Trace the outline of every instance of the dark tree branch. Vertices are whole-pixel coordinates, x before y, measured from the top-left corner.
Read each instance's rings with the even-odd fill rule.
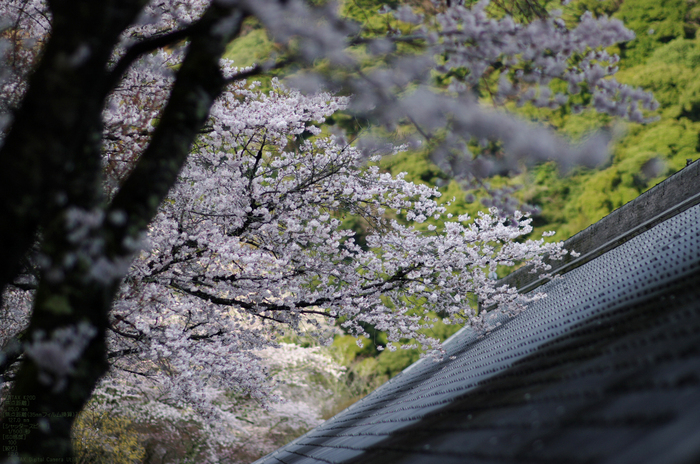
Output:
[[[24,281],[17,279],[10,284],[10,285],[21,290],[28,291],[32,291],[37,289],[38,287],[38,282],[34,281]]]
[[[125,349],[116,351],[109,352],[107,355],[107,359],[112,359],[131,355],[140,353],[142,351],[141,350],[133,348],[129,349]]]
[[[220,329],[220,330],[214,333],[210,334],[194,334],[189,336],[188,339],[197,341],[200,340],[205,340],[213,338],[219,336],[224,335],[226,332],[222,329]]]
[[[39,226],[51,222],[61,210],[62,204],[84,194],[94,186],[95,179],[87,179],[83,173],[93,168],[85,169],[87,164],[95,164],[99,170],[100,159],[85,149],[99,143],[101,112],[106,95],[104,87],[105,69],[114,45],[124,28],[135,19],[143,5],[143,0],[124,0],[115,7],[114,2],[68,1],[53,0],[50,4],[53,16],[51,33],[41,53],[42,57],[28,81],[28,88],[0,151],[0,218],[0,242],[4,243],[0,250],[0,291],[13,280],[20,268],[20,262],[34,243]],[[65,60],[84,44],[91,44],[90,54],[85,61],[76,66],[66,66]],[[94,19],[103,18],[104,22]]]
[[[143,55],[161,48],[180,42],[189,38],[196,34],[205,32],[205,28],[201,20],[182,29],[158,36],[143,40],[129,47],[124,55],[118,61],[109,73],[105,82],[108,89],[113,89],[130,66]]]
[[[253,315],[267,319],[272,319],[259,313],[268,311],[277,312],[288,312],[293,310],[290,306],[280,305],[269,303],[262,303],[256,304],[232,298],[224,298],[215,296],[199,290],[193,290],[185,287],[173,281],[170,285],[172,288],[184,293],[218,305],[225,306],[240,307]],[[312,302],[302,301],[294,303],[295,308],[309,308],[334,302],[329,298],[321,298]],[[326,312],[309,309],[303,309],[297,312],[304,314],[314,314],[321,315],[325,317],[337,318],[337,316],[333,316]],[[281,322],[277,320],[274,321]]]
[[[290,58],[286,58],[271,65],[267,63],[259,65],[254,65],[253,67],[241,71],[232,76],[228,77],[226,80],[227,85],[235,82],[257,76],[271,71],[280,69],[296,61]]]
[[[117,364],[116,368],[125,372],[151,379],[150,378],[152,377],[147,374],[129,369],[122,366],[118,366]]]
[[[109,326],[109,330],[123,337],[138,341],[143,340],[143,337],[144,338],[142,333],[137,334],[133,334],[125,332],[113,326]]]

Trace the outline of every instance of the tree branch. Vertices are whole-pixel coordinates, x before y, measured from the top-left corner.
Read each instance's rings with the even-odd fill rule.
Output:
[[[210,6],[200,21],[202,28],[214,28],[221,19],[235,14],[235,25],[224,34],[207,33],[194,36],[179,71],[169,101],[155,130],[150,143],[138,163],[117,194],[109,208],[110,212],[127,216],[126,226],[113,228],[115,234],[111,246],[121,249],[124,237],[135,237],[145,229],[156,213],[158,207],[176,181],[180,170],[190,152],[190,148],[207,119],[209,110],[214,101],[220,94],[226,83],[219,66],[219,61],[229,41],[239,33],[246,14],[241,11],[233,13],[215,3]],[[125,254],[128,250],[119,250]]]
[[[141,350],[133,348],[129,349],[125,349],[111,352],[108,353],[107,358],[110,359],[126,356],[134,354],[137,354],[141,352]]]
[[[108,75],[106,82],[107,89],[111,89],[115,87],[123,75],[131,65],[143,55],[153,51],[184,40],[196,34],[206,30],[201,20],[199,20],[182,29],[158,36],[149,38],[141,41],[128,48],[126,52],[117,62]]]
[[[224,298],[215,296],[199,290],[191,290],[175,282],[171,282],[170,287],[184,293],[221,306],[237,306],[247,311],[253,315],[267,319],[271,319],[269,316],[260,315],[260,311],[281,311],[288,312],[293,309],[288,306],[269,303],[255,304],[233,298]],[[307,308],[332,303],[333,300],[328,298],[321,298],[312,302],[304,301],[297,302],[293,305],[297,308]],[[337,316],[333,316],[326,312],[306,309],[302,309],[299,314],[314,314],[321,315],[325,317],[337,318]],[[278,322],[282,322],[275,319],[273,319]]]
[[[294,60],[290,58],[285,59],[271,65],[267,64],[257,64],[250,68],[241,71],[232,76],[228,77],[225,81],[227,85],[235,82],[257,76],[270,71],[280,69],[294,62]]]
[[[141,0],[131,0],[119,2],[79,2],[56,2],[51,4],[53,29],[41,53],[41,60],[31,74],[21,105],[14,115],[14,121],[0,148],[0,201],[0,242],[4,243],[0,250],[0,290],[12,281],[19,271],[20,261],[35,241],[38,228],[54,219],[65,203],[83,195],[92,187],[94,178],[88,178],[93,163],[100,170],[99,147],[101,112],[106,94],[104,85],[105,69],[115,43],[124,28],[131,23],[143,6]],[[85,44],[90,44],[90,55],[75,66],[66,66],[66,59]],[[97,145],[96,156],[85,149]]]
[[[204,340],[216,337],[227,333],[221,329],[220,330],[212,334],[194,334],[189,336],[188,339],[197,341],[200,340]]]

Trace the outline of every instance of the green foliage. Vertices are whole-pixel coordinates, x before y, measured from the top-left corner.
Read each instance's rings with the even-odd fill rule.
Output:
[[[645,64],[630,68],[620,73],[620,80],[631,85],[642,86],[653,91],[660,104],[663,118],[673,119],[687,118],[693,121],[700,121],[700,83],[697,79],[697,72],[700,67],[700,50],[698,40],[677,39],[656,50]]]
[[[384,351],[377,359],[377,372],[390,378],[396,375],[415,362],[420,358],[420,352],[416,349],[398,349],[395,351]]]
[[[107,412],[88,408],[81,412],[73,425],[72,436],[75,453],[75,463],[80,464],[96,463],[111,464],[131,464],[142,461],[145,456],[145,450],[140,441],[141,437],[139,433],[135,431],[133,424],[128,418],[112,414]]]
[[[382,161],[382,167],[392,173],[407,172],[407,178],[414,182],[430,185],[439,185],[447,179],[438,167],[429,160],[427,151],[407,150],[385,158]]]
[[[687,68],[694,69],[700,66],[700,51],[697,46],[697,39],[693,40],[678,38],[655,50],[645,64],[652,64],[662,63],[670,65],[680,65]]]
[[[228,46],[225,54],[225,58],[233,60],[235,65],[239,67],[247,67],[268,59],[270,54],[273,50],[273,45],[267,36],[266,30],[262,28],[258,28],[250,31],[245,35],[232,42]]]
[[[398,374],[415,362],[420,358],[420,350],[416,349],[402,349],[400,348],[394,351],[385,350],[377,357],[376,372],[391,378]],[[428,335],[440,339],[442,342],[458,331],[460,327],[453,325],[446,325],[439,319],[431,329],[423,331]]]
[[[628,28],[635,32],[636,38],[631,41],[621,50],[624,66],[629,67],[641,64],[659,47],[677,38],[692,38],[695,34],[695,26],[685,22],[686,17],[690,11],[690,2],[686,0],[627,0],[622,2],[614,17],[622,20]]]
[[[376,336],[372,339],[363,339],[363,347],[358,346],[355,338],[349,335],[336,336],[331,348],[333,354],[340,364],[348,367],[348,378],[350,389],[357,394],[364,392],[362,396],[370,392],[353,384],[366,385],[379,385],[400,372],[419,359],[421,352],[417,349],[398,349],[394,351],[387,350],[379,351],[377,346],[386,344],[386,335],[380,332],[376,332]],[[438,318],[431,329],[422,331],[428,335],[444,341],[457,331],[460,327],[453,325],[446,325]],[[412,342],[410,340],[406,340],[407,345]],[[438,317],[432,313],[431,317]]]
[[[603,15],[610,16],[617,12],[624,0],[577,0],[579,1],[572,2],[564,12],[574,21],[578,20],[586,11],[590,11],[596,18]]]
[[[698,158],[700,123],[700,82],[695,78],[700,62],[700,50],[697,40],[678,38],[655,49],[645,63],[624,69],[617,76],[621,82],[653,91],[660,104],[660,120],[647,125],[626,124],[626,134],[614,145],[612,165],[598,171],[580,171],[564,179],[559,178],[551,167],[537,167],[527,201],[543,205],[543,217],[538,219],[539,224],[550,226],[558,231],[557,239],[562,239],[595,222],[685,166],[686,160]],[[564,131],[572,135],[578,135],[582,132],[576,125],[590,129],[597,118],[593,114],[572,116],[566,119],[562,126]]]
[[[369,356],[374,356],[377,352],[375,343],[367,343],[367,339],[363,340],[363,347],[360,347],[357,343],[357,339],[350,335],[340,335],[335,337],[331,347],[331,351],[340,364],[346,366],[350,365],[358,358],[363,358]],[[386,339],[384,335],[384,343]]]
[[[395,0],[391,1],[375,0],[346,0],[341,3],[341,12],[344,17],[349,18],[362,24],[370,31],[374,33],[379,33],[386,32],[387,29],[397,22],[389,15],[383,15],[377,14],[378,10],[384,5],[394,8],[401,2]]]

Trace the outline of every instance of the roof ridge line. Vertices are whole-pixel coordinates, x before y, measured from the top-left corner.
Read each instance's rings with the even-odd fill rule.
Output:
[[[551,273],[561,275],[578,267],[615,248],[647,230],[695,205],[700,203],[700,159],[684,168],[593,224],[564,241],[564,248],[581,253],[577,258],[567,256],[559,261],[547,262],[552,266]],[[551,280],[550,278],[540,278],[538,274],[530,274],[530,266],[523,266],[500,280],[498,285],[508,285],[516,287],[522,293],[529,292]],[[651,219],[644,219],[651,215]]]

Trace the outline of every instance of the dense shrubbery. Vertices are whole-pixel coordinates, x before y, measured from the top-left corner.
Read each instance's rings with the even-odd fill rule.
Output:
[[[76,451],[75,462],[79,464],[99,463],[110,464],[131,464],[135,462],[141,462],[146,456],[146,451],[143,445],[141,436],[134,428],[134,423],[125,416],[115,415],[107,411],[90,408],[86,408],[75,421],[73,428],[73,440]]]

